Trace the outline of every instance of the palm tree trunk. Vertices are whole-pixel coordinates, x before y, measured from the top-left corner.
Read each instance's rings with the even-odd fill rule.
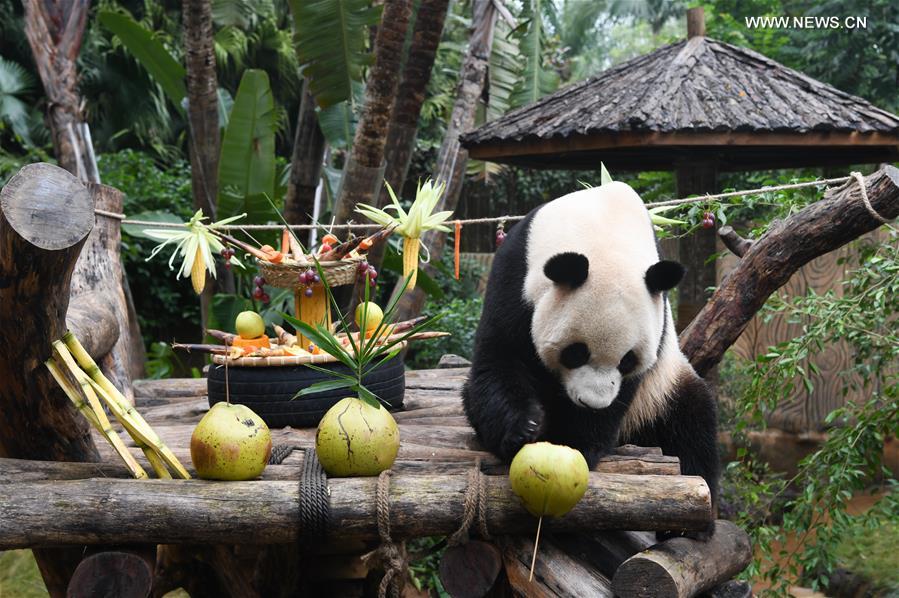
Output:
[[[215,221],[216,208],[218,163],[220,148],[220,133],[218,119],[217,79],[213,37],[213,24],[210,0],[184,0],[182,7],[183,42],[186,62],[187,82],[189,147],[193,201],[195,209],[202,209],[205,215]],[[205,330],[215,284],[207,284],[201,298],[201,329]],[[233,279],[228,271],[222,271],[220,279],[226,285],[233,286]]]
[[[380,188],[383,175],[385,150],[391,113],[399,81],[406,30],[411,12],[411,0],[386,0],[375,42],[375,62],[370,72],[365,91],[365,102],[361,116],[356,128],[351,152],[346,165],[335,211],[336,222],[345,222],[350,219],[357,203],[372,203]]]
[[[55,154],[59,165],[86,182],[99,182],[85,136],[85,125],[80,108],[80,98],[77,88],[77,58],[81,45],[89,8],[89,0],[43,2],[36,0],[25,0],[25,30],[48,101],[48,118],[53,140]]]
[[[384,177],[393,189],[399,192],[407,176],[416,141],[419,118],[443,29],[450,0],[422,0],[418,10],[407,60],[403,72],[403,77],[392,112],[386,146],[386,168]],[[383,261],[384,245],[380,243],[368,256],[369,263],[379,269]],[[381,189],[377,204],[382,207],[390,202],[386,189]]]
[[[320,179],[325,147],[325,141],[316,116],[314,99],[309,90],[308,81],[304,81],[302,96],[297,118],[289,181],[285,201],[284,217],[290,224],[304,224],[311,223],[313,214],[316,190]]]
[[[443,142],[438,155],[436,178],[447,185],[445,193],[435,211],[456,210],[469,152],[460,146],[459,136],[473,127],[478,103],[484,89],[494,31],[498,13],[492,0],[475,0],[473,8],[472,34],[460,74],[455,103]],[[426,297],[420,286],[404,295],[400,301],[397,312],[398,322],[414,317],[421,312]],[[437,231],[429,231],[423,235],[422,242],[428,247],[432,257],[440,260],[447,236]],[[394,295],[402,291],[402,284],[398,283],[394,289]]]

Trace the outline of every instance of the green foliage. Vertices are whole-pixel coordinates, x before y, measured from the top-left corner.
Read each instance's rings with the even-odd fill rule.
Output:
[[[744,395],[735,397],[734,436],[745,446],[744,434],[752,427],[764,427],[766,418],[800,384],[811,392],[818,371],[814,360],[830,343],[844,341],[854,350],[851,367],[842,373],[844,395],[849,389],[862,390],[871,399],[833,411],[825,421],[830,428],[824,444],[800,463],[798,474],[787,480],[771,478],[744,447],[738,450],[739,461],[729,465],[727,474],[733,489],[739,490],[738,522],[753,535],[759,555],[745,576],[766,578],[773,584],[769,593],[783,595],[802,577],[816,589],[827,583],[827,574],[838,563],[838,548],[857,528],[870,530],[899,521],[899,495],[895,491],[896,480],[880,465],[884,439],[899,434],[899,331],[894,324],[899,310],[899,233],[891,228],[886,240],[863,245],[856,269],[848,274],[841,293],[809,294],[789,300],[774,296],[766,308],[787,313],[794,322],[802,324],[803,333],[773,347],[745,367],[748,383]],[[858,516],[847,513],[848,500],[882,476],[885,493],[870,510]],[[765,520],[768,514],[779,510],[782,503],[783,522],[779,527]],[[799,538],[795,549],[784,548],[788,533]],[[786,499],[788,488],[799,492],[794,498]]]
[[[294,19],[296,49],[298,58],[302,66],[302,74],[309,80],[311,90],[319,106],[326,108],[345,101],[353,102],[353,82],[361,81],[363,68],[371,63],[373,57],[365,51],[366,41],[371,26],[377,25],[380,15],[380,8],[371,6],[366,0],[289,0]]]
[[[413,539],[407,542],[410,559],[409,570],[411,581],[417,590],[428,592],[429,596],[435,595],[439,598],[451,598],[445,590],[439,577],[439,564],[446,547],[446,537],[426,537]]]
[[[186,74],[184,67],[168,52],[161,42],[154,37],[152,32],[135,21],[129,15],[116,12],[101,11],[98,16],[100,22],[117,36],[129,51],[163,89],[174,105],[179,106],[186,95],[186,89],[184,81]]]
[[[202,378],[202,372],[196,367],[190,367],[182,360],[169,343],[161,342],[151,342],[149,348],[145,365],[146,373],[146,377],[150,379],[162,379],[180,375],[184,376],[184,372],[188,372],[192,378]]]
[[[5,121],[10,125],[14,133],[25,143],[32,146],[31,134],[30,130],[34,121],[33,114],[26,101],[35,86],[34,77],[22,66],[12,61],[0,58],[0,128]]]
[[[513,98],[513,105],[518,106],[526,105],[534,102],[557,88],[559,84],[559,77],[557,73],[544,67],[544,51],[546,44],[546,31],[544,25],[544,15],[551,19],[555,18],[554,5],[548,0],[525,0],[521,16],[525,23],[519,26],[520,35],[519,46],[526,60],[526,64]]]
[[[129,235],[127,230],[123,230],[122,257],[126,273],[131,286],[142,332],[147,343],[160,339],[171,339],[178,335],[183,339],[185,332],[184,322],[199,322],[199,303],[188,285],[177,283],[164,260],[144,261],[156,242]],[[187,221],[193,213],[189,164],[182,161],[167,169],[160,168],[148,154],[124,149],[114,154],[101,154],[98,159],[101,180],[125,193],[123,212],[130,215],[153,211],[174,212],[181,221]]]
[[[267,74],[261,70],[250,69],[245,72],[238,90],[223,138],[219,168],[218,218],[220,219],[247,212],[249,223],[259,223],[267,221],[273,213],[266,197],[273,198],[275,191],[275,116],[273,99]]]

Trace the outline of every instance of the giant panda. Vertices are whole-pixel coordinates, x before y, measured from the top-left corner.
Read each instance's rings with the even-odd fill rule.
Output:
[[[600,457],[621,443],[661,447],[664,454],[679,456],[683,475],[701,475],[708,483],[715,506],[719,463],[716,440],[716,405],[708,388],[679,349],[667,293],[679,283],[685,270],[678,262],[660,261],[650,216],[638,194],[625,183],[615,182],[565,195],[535,209],[510,231],[504,243],[498,248],[489,277],[482,314],[476,334],[471,369],[462,393],[465,412],[483,446],[508,462],[524,444],[544,439],[580,449],[592,469]]]

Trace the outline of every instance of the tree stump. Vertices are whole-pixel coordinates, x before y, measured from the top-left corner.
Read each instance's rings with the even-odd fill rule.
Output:
[[[77,413],[43,364],[51,356],[51,341],[61,338],[66,330],[65,318],[69,301],[71,279],[77,258],[94,222],[93,204],[88,190],[72,175],[60,168],[45,163],[25,166],[0,192],[0,381],[0,456],[63,461],[99,461],[99,455],[91,439],[88,422]],[[63,595],[70,575],[80,559],[80,549],[36,549],[34,553],[50,595]]]

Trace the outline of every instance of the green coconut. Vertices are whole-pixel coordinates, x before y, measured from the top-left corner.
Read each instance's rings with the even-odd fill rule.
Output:
[[[270,430],[260,416],[244,405],[221,402],[212,406],[200,421],[193,432],[190,445],[191,459],[199,477],[205,479],[230,480],[234,481],[255,479],[262,473],[268,463],[271,453],[272,446]]]
[[[526,509],[532,514],[538,517],[546,516],[561,517],[570,511],[584,495],[589,481],[589,468],[581,452],[572,448],[547,442],[538,442],[525,445],[515,456],[510,466],[509,477],[512,490],[521,498]]]
[[[319,460],[327,474],[338,477],[359,476],[375,476],[391,467],[397,455],[400,443],[398,426],[390,413],[382,405],[374,406],[358,398],[350,397],[341,400],[328,410],[319,423],[316,438],[316,448]]]

